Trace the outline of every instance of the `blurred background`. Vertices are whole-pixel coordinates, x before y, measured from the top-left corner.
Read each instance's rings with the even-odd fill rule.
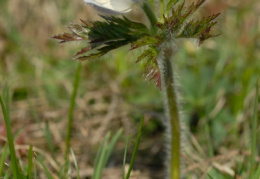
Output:
[[[180,47],[175,57],[181,100],[181,105],[183,116],[183,130],[186,135],[183,147],[184,170],[190,178],[207,178],[206,173],[210,172],[220,178],[232,178],[236,175],[243,178],[248,175],[248,171],[251,142],[250,136],[256,80],[260,72],[260,2],[256,0],[208,0],[206,4],[197,12],[196,17],[222,12],[214,31],[222,35],[207,41],[198,48],[190,41],[185,41]],[[23,157],[27,155],[27,148],[31,144],[38,153],[46,155],[45,161],[52,172],[54,176],[59,167],[55,161],[62,161],[65,148],[65,131],[71,94],[73,90],[73,82],[78,62],[72,59],[73,55],[85,44],[71,43],[59,45],[56,40],[50,39],[54,35],[69,31],[65,27],[70,23],[80,23],[80,19],[96,19],[96,12],[80,0],[74,1],[66,0],[60,1],[22,0],[0,0],[0,93],[7,84],[11,95],[11,115],[13,127],[13,133],[17,134],[16,145],[20,146],[19,156],[23,162]],[[124,128],[124,134],[120,139],[113,152],[108,167],[104,172],[105,178],[120,178],[126,136],[130,135],[130,141],[127,160],[129,162],[140,120],[144,117],[144,128],[134,168],[133,178],[162,178],[165,153],[164,144],[163,107],[162,94],[153,83],[144,79],[141,66],[135,63],[138,51],[128,52],[129,46],[118,49],[98,60],[89,62],[83,62],[83,71],[81,75],[79,91],[76,102],[71,146],[77,158],[82,178],[88,178],[92,173],[94,158],[99,145],[108,131],[116,132],[119,128]],[[0,119],[0,146],[5,142],[6,134],[3,119],[1,114]],[[260,151],[260,139],[256,151]],[[45,178],[40,173],[38,178]],[[260,161],[258,156],[255,161]]]

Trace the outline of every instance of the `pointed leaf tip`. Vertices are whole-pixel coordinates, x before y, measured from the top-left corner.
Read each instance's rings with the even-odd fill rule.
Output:
[[[83,54],[91,50],[91,47],[89,46],[82,48],[81,51],[77,52],[74,56],[75,57]]]

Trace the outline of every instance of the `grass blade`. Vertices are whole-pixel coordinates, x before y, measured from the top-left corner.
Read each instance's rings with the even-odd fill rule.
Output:
[[[65,168],[67,168],[69,167],[64,165],[68,165],[69,162],[66,161],[65,164],[60,167],[59,174],[59,178],[64,178],[66,174],[65,173]]]
[[[39,156],[35,154],[37,159],[40,163],[43,168],[46,175],[48,179],[52,179],[52,177],[48,169],[40,157],[37,157]]]
[[[80,62],[79,61],[75,76],[73,87],[73,93],[71,97],[70,104],[69,112],[68,117],[67,131],[66,138],[66,144],[65,157],[65,161],[67,161],[70,147],[71,130],[72,126],[73,118],[73,115],[75,106],[75,102],[78,90],[80,80],[80,76],[82,68],[82,63]]]
[[[107,139],[108,139],[108,135],[110,135],[110,131],[105,137],[104,141],[102,143],[99,147],[95,158],[94,165],[94,170],[96,168],[100,159],[101,154],[104,147],[104,144]]]
[[[6,114],[9,120],[10,118],[10,97],[9,92],[8,85],[6,84],[3,90],[3,101],[5,102]]]
[[[79,170],[76,158],[74,153],[72,149],[71,148],[71,152],[73,159],[76,170],[77,175],[77,179],[80,179]]]
[[[259,179],[260,177],[260,165],[259,163],[257,170],[256,169],[255,179]]]
[[[254,106],[254,111],[252,125],[252,132],[251,137],[252,141],[251,146],[251,150],[250,167],[250,177],[248,178],[252,179],[254,178],[255,172],[255,161],[256,151],[257,135],[257,116],[258,116],[257,114],[258,110],[257,112],[258,102],[258,81],[257,79],[256,90],[256,94]]]
[[[54,146],[52,140],[52,135],[50,130],[48,121],[46,121],[45,124],[45,135],[48,146],[51,152],[52,158],[55,158],[55,153]]]
[[[27,174],[27,178],[30,179],[32,178],[32,165],[33,151],[33,146],[30,145],[28,153],[28,165]]]
[[[108,161],[114,147],[117,141],[121,135],[123,131],[122,129],[119,129],[113,137],[109,143],[109,146],[107,147],[106,154],[104,162],[104,165],[106,165]]]
[[[34,156],[33,160],[34,166],[34,179],[38,178],[37,177],[37,173],[36,160]]]
[[[92,177],[92,179],[100,179],[102,175],[102,172],[108,161],[109,157],[110,156],[115,144],[122,133],[122,129],[120,129],[113,137],[109,143],[109,139],[111,135],[110,131],[106,136],[104,141],[102,144],[99,149],[95,160],[94,169],[94,173]]]
[[[3,179],[9,179],[9,175],[11,168],[9,168],[5,175]]]
[[[66,164],[68,164],[67,167],[68,167],[66,173],[65,177],[67,178],[71,178],[69,177],[71,174],[71,166],[70,162],[68,163]]]
[[[126,140],[126,142],[124,154],[123,162],[123,166],[122,169],[123,167],[122,174],[122,179],[125,179],[125,167],[126,159],[127,151],[129,140],[129,135]]]
[[[11,128],[11,124],[10,119],[8,113],[9,113],[6,109],[3,101],[1,95],[0,96],[0,102],[4,118],[5,126],[6,124],[7,135],[9,147],[11,159],[12,165],[11,165],[13,173],[13,178],[16,179],[20,178],[19,170],[18,165],[18,163],[16,155],[14,146],[14,142],[12,133]],[[8,105],[8,102],[7,103]]]
[[[126,177],[126,179],[129,179],[133,166],[133,165],[136,155],[140,141],[141,136],[142,132],[143,122],[144,124],[144,117],[141,121],[141,122],[137,136],[137,140],[135,144],[134,150],[132,156],[130,164]]]
[[[6,143],[3,149],[2,154],[0,160],[0,176],[4,175],[3,174],[3,170],[5,165],[5,162],[8,156],[9,152],[8,151],[8,147],[7,143]]]
[[[210,179],[214,179],[209,173],[208,176]]]
[[[104,163],[103,165],[104,161],[106,148],[108,140],[110,135],[108,134],[107,134],[103,144],[102,143],[101,149],[99,155],[98,153],[97,165],[95,165],[94,169],[94,173],[92,179],[100,179],[102,174]]]

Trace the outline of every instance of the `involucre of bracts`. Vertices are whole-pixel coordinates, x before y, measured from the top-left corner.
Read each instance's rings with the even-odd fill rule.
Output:
[[[75,55],[75,59],[82,60],[94,60],[106,54],[111,51],[127,44],[131,44],[130,51],[141,47],[145,47],[135,62],[143,62],[145,77],[150,80],[153,80],[157,87],[161,90],[161,78],[157,60],[159,50],[160,50],[163,43],[172,39],[187,38],[195,38],[199,40],[199,44],[202,44],[207,39],[218,35],[211,34],[211,28],[217,23],[215,20],[220,14],[215,14],[197,21],[192,20],[191,18],[194,13],[206,0],[200,0],[196,3],[193,3],[185,8],[184,2],[178,5],[174,3],[176,7],[172,7],[170,13],[166,15],[163,15],[161,21],[158,21],[148,27],[144,24],[135,22],[130,20],[124,16],[120,17],[111,15],[100,15],[105,20],[91,22],[89,21],[81,20],[82,24],[70,24],[68,27],[71,32],[52,36],[61,43],[73,41],[85,41],[86,46],[77,53]],[[144,4],[149,2],[145,1],[139,4]]]

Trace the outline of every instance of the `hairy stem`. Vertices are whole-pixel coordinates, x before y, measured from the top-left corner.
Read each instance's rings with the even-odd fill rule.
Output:
[[[170,128],[169,133],[170,131],[170,152],[169,157],[170,159],[169,174],[168,174],[170,179],[179,179],[181,175],[180,169],[181,159],[180,146],[181,148],[180,139],[180,123],[178,107],[176,92],[175,86],[176,88],[176,86],[174,78],[174,74],[172,64],[171,58],[172,56],[172,48],[171,48],[164,50],[161,60],[160,65],[162,77],[163,86],[162,87],[165,93],[165,109],[168,123],[166,125]]]

